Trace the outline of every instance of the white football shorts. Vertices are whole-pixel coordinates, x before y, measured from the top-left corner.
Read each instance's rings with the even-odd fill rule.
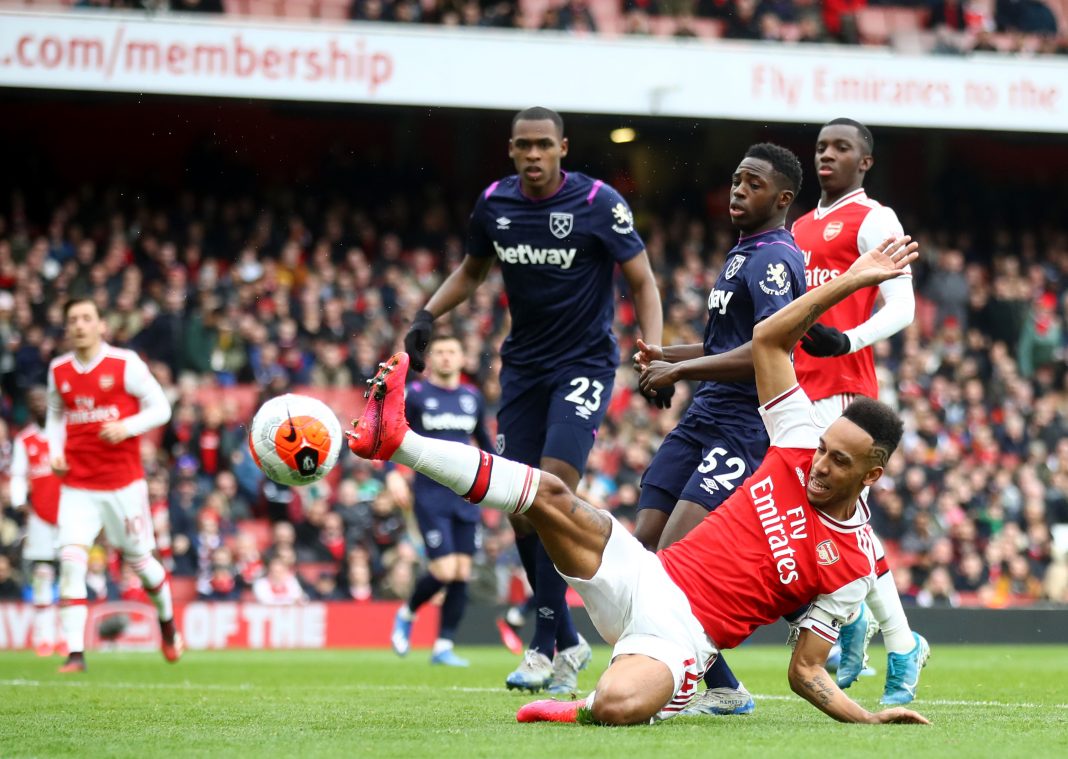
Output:
[[[149,509],[147,482],[142,479],[116,490],[89,490],[61,486],[59,509],[59,544],[91,546],[102,527],[109,542],[127,556],[148,555],[156,546]]]
[[[613,646],[613,657],[629,654],[640,654],[664,663],[674,678],[675,694],[659,714],[661,718],[672,716],[689,703],[704,672],[719,652],[692,612],[688,599],[667,573],[656,554],[649,551],[612,516],[612,531],[604,552],[601,567],[589,581],[561,575],[581,596],[593,623],[602,637]]]

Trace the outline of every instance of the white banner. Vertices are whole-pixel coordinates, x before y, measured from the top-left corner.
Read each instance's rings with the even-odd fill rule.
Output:
[[[1062,57],[1022,59],[995,55],[965,57],[911,56],[873,49],[628,38],[606,39],[543,33],[425,28],[386,24],[297,24],[233,18],[161,17],[73,11],[61,15],[0,12],[0,86],[297,100],[512,109],[539,103],[562,111],[819,123],[842,114],[875,125],[1056,132],[1068,132],[1068,62]]]

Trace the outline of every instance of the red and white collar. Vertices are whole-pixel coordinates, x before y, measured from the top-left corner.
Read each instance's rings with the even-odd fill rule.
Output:
[[[870,510],[863,496],[857,499],[856,508],[852,517],[844,522],[833,519],[816,507],[813,508],[817,516],[824,525],[833,530],[844,533],[854,533],[865,527],[870,519]]]
[[[839,209],[851,203],[867,199],[865,188],[861,187],[845,195],[829,206],[825,207],[818,205],[814,211],[814,218],[821,219]]]
[[[82,364],[79,360],[76,353],[72,352],[71,357],[71,363],[77,373],[81,374],[86,374],[90,372],[99,365],[103,359],[111,350],[111,346],[105,342],[102,342],[98,353],[86,363]]]

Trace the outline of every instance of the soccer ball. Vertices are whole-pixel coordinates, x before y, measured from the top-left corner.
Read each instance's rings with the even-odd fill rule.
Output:
[[[258,467],[274,482],[291,486],[308,485],[319,480],[327,474],[337,462],[343,439],[340,422],[327,405],[315,398],[296,394],[285,394],[266,401],[256,413],[249,428],[249,448]]]

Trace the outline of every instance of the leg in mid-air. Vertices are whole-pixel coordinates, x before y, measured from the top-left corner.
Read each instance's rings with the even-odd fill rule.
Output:
[[[460,443],[425,438],[408,430],[403,411],[403,390],[407,356],[400,353],[388,361],[372,383],[371,398],[350,439],[350,449],[363,458],[394,461],[409,466],[476,503],[527,516],[559,572],[580,592],[600,633],[611,642],[619,641],[612,663],[600,679],[596,691],[584,700],[569,703],[559,720],[574,722],[585,708],[592,721],[608,724],[632,724],[646,722],[673,704],[687,684],[691,687],[715,651],[677,586],[670,581],[656,556],[645,550],[607,514],[581,501],[555,476]],[[640,584],[632,581],[633,572],[648,572],[657,579],[653,596],[669,606],[671,613],[650,614],[657,623],[674,626],[663,636],[627,636],[628,618],[620,611],[634,606],[633,597]],[[546,717],[522,712],[519,716],[524,722]],[[648,637],[661,647],[648,654]]]
[[[183,654],[185,646],[183,636],[176,628],[171,590],[166,571],[154,554],[156,547],[152,524],[147,517],[149,513],[147,481],[141,479],[115,491],[102,492],[99,496],[101,503],[100,509],[105,533],[112,545],[119,547],[126,562],[140,579],[146,592],[157,611],[161,636],[161,652],[168,662],[177,662]]]

